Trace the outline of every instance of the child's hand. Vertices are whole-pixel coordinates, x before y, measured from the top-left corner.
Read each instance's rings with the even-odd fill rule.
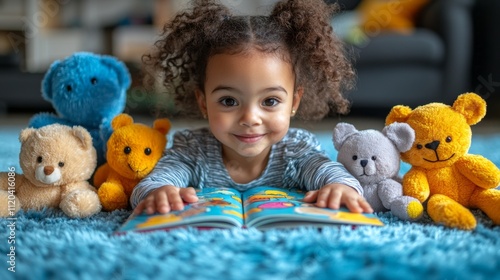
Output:
[[[307,192],[303,200],[307,202],[311,203],[316,201],[316,206],[321,207],[327,207],[333,209],[339,209],[340,205],[344,205],[352,212],[358,213],[363,212],[371,213],[373,210],[366,200],[353,188],[346,185],[340,184],[331,184],[322,187],[321,189]]]
[[[139,214],[144,211],[148,214],[153,214],[156,212],[163,214],[170,212],[172,210],[182,210],[184,207],[184,202],[191,203],[198,201],[198,198],[195,191],[192,187],[186,188],[181,188],[173,186],[163,186],[153,191],[146,196],[137,206],[134,211],[135,214]]]

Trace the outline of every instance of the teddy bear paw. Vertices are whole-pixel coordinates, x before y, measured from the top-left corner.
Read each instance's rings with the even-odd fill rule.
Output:
[[[12,216],[19,211],[20,207],[20,202],[17,197],[13,196],[9,196],[9,192],[2,190],[0,190],[0,205],[2,205],[2,207],[0,207],[0,217],[8,217]]]
[[[394,200],[391,206],[391,211],[394,215],[403,220],[409,220],[413,221],[417,220],[421,218],[424,210],[422,205],[416,198],[406,196],[402,196]]]
[[[104,182],[99,188],[97,193],[103,208],[106,211],[112,211],[118,209],[126,209],[128,206],[128,197],[120,186],[116,184],[108,182]]]
[[[90,190],[76,190],[65,196],[65,198],[60,202],[60,207],[64,213],[70,217],[75,218],[82,218],[91,216],[101,211],[101,205],[99,199],[97,195],[94,191]]]
[[[409,203],[406,210],[407,210],[408,217],[412,220],[417,220],[421,218],[424,210],[422,205],[419,201],[415,199],[414,201],[409,202]]]
[[[471,230],[475,229],[477,222],[474,216],[470,210],[445,195],[435,194],[429,200],[427,204],[427,211],[431,219],[435,222],[451,228],[456,228],[466,230]]]

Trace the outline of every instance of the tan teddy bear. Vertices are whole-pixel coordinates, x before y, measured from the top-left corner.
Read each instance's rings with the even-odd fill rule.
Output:
[[[404,194],[417,198],[421,202],[427,202],[427,211],[432,220],[445,226],[469,230],[476,228],[476,219],[469,209],[479,208],[497,225],[500,225],[500,190],[494,188],[500,184],[500,170],[491,161],[480,155],[467,154],[473,137],[470,126],[479,122],[486,115],[486,103],[479,95],[472,93],[467,93],[459,96],[452,106],[439,103],[432,103],[418,107],[413,110],[409,107],[400,105],[393,107],[386,120],[387,125],[397,121],[407,123],[415,130],[415,140],[411,149],[401,154],[402,160],[412,165],[411,169],[404,175],[403,182]]]
[[[87,182],[96,168],[96,151],[92,144],[92,139],[87,130],[79,126],[70,127],[58,124],[53,124],[38,129],[28,128],[21,131],[19,139],[21,143],[21,149],[19,159],[23,174],[17,174],[13,171],[0,173],[0,217],[12,216],[21,208],[25,210],[31,209],[39,210],[45,207],[59,207],[66,215],[76,218],[88,217],[101,211],[101,205],[95,189]]]

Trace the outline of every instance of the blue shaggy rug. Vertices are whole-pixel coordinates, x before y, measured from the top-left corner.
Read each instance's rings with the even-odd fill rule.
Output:
[[[118,236],[112,234],[129,215],[128,211],[105,212],[87,219],[69,219],[60,210],[46,209],[39,212],[31,211],[18,213],[14,227],[11,220],[0,219],[0,279],[232,279],[500,279],[500,226],[494,226],[480,210],[474,212],[479,221],[477,229],[471,232],[445,228],[434,224],[426,217],[418,223],[403,222],[389,213],[377,214],[387,226],[381,227],[362,226],[355,228],[344,226],[319,230],[307,227],[290,230],[273,230],[262,232],[251,229],[217,230],[199,230],[190,228],[144,234],[134,233]],[[18,161],[19,146],[17,138],[20,129],[13,127],[1,127],[0,166],[3,172],[13,166],[20,172]],[[485,155],[500,167],[500,135],[474,136],[470,152]],[[330,140],[331,134],[326,132],[317,134],[332,159],[336,156]],[[403,173],[409,166],[402,166]]]

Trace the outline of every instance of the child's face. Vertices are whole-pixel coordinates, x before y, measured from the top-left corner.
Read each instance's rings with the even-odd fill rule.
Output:
[[[257,51],[251,51],[250,53],[233,55],[227,54],[218,54],[209,58],[207,66],[204,93],[197,92],[198,100],[202,113],[207,115],[210,128],[215,137],[222,143],[225,158],[230,157],[238,157],[250,158],[268,155],[271,146],[281,140],[288,131],[292,109],[297,110],[302,94],[302,90],[294,91],[294,75],[291,64],[284,61],[275,55],[267,54]]]

